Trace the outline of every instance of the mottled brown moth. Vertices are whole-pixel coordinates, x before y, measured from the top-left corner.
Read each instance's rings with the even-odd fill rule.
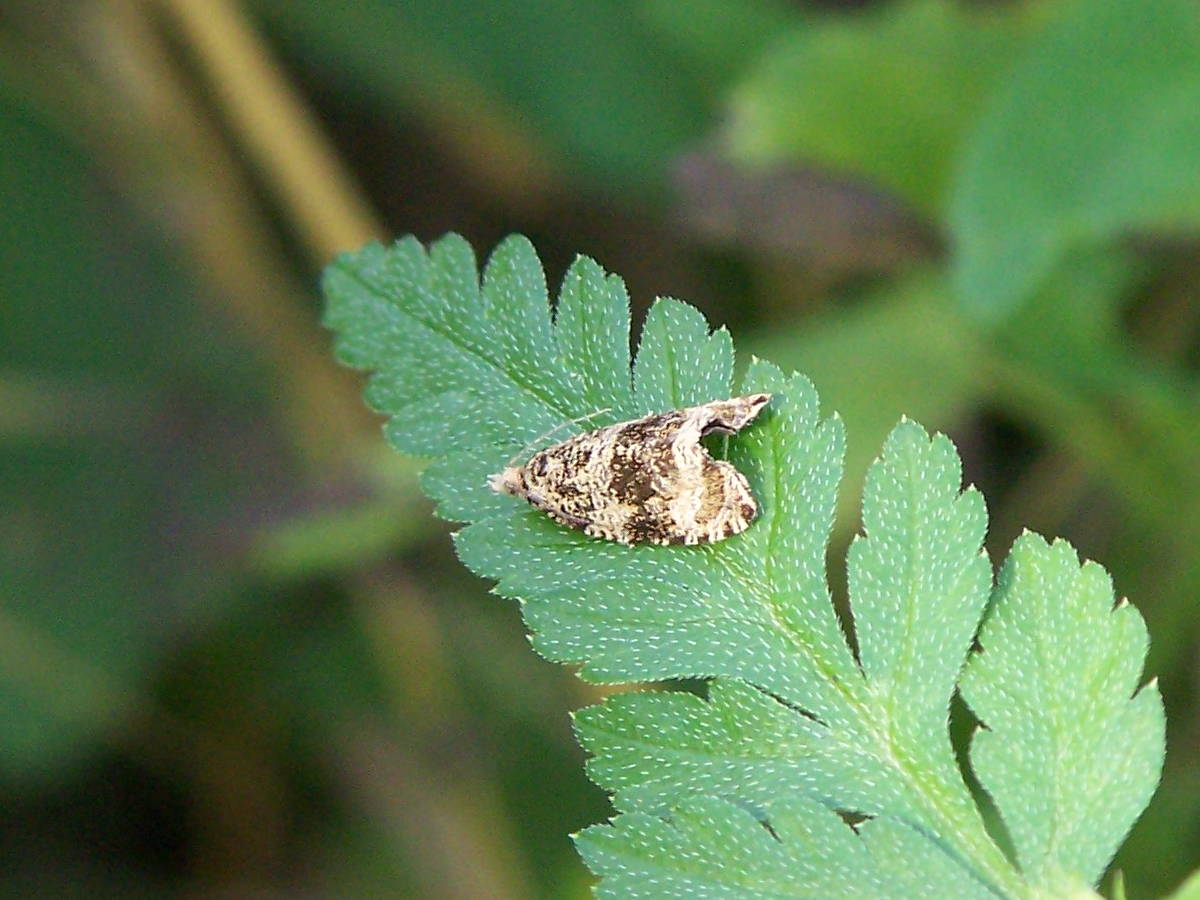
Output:
[[[561,523],[595,537],[627,544],[697,544],[723,540],[748,528],[758,512],[746,478],[731,463],[711,458],[700,439],[713,432],[735,434],[752,421],[772,397],[761,393],[707,403],[606,426],[570,438],[534,454],[524,466],[510,466],[488,479],[491,490],[520,497]]]

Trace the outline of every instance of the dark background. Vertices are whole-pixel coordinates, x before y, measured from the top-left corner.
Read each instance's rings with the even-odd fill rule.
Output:
[[[805,3],[780,0],[449,0],[4,0],[0,20],[0,894],[12,896],[244,896],[585,897],[591,882],[567,835],[610,814],[605,796],[586,781],[567,713],[604,695],[529,651],[517,611],[464,571],[415,484],[418,463],[390,452],[360,398],[363,378],[335,367],[320,320],[319,271],[337,252],[400,234],[464,233],[482,257],[510,231],[531,237],[554,285],[577,252],[626,277],[638,318],[656,294],[683,297],[734,332],[743,361],[752,352],[806,372],[848,423],[849,461],[833,569],[856,525],[857,479],[901,413],[951,434],[990,505],[994,561],[1024,527],[1066,538],[1103,565],[1147,618],[1170,721],[1166,780],[1121,857],[1133,897],[1166,892],[1200,859],[1195,609],[1200,580],[1200,469],[1196,469],[1200,195],[1182,194],[1172,216],[1123,218],[1082,244],[1023,304],[984,321],[946,283],[956,259],[948,190],[968,154],[964,142],[998,84],[1070,3]],[[1056,158],[1054,120],[1044,122],[1046,163],[1067,183],[1090,178],[1120,198],[1162,182],[1172,161],[1195,168],[1200,141],[1174,149],[1132,130],[1133,163]],[[1200,82],[1176,83],[1152,41],[1111,62],[1121,77],[1200,104]],[[1098,113],[1094,127],[1116,141],[1136,125]],[[1069,85],[1075,59],[1064,49],[1061,77]]]

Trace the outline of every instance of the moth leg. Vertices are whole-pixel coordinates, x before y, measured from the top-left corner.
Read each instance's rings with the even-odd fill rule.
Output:
[[[579,530],[583,530],[593,524],[590,520],[567,513],[556,509],[552,515],[556,516],[566,524]]]
[[[593,523],[589,520],[573,515],[555,507],[550,506],[540,494],[530,491],[526,491],[522,494],[525,500],[535,507],[546,512],[554,518],[571,527],[582,530]]]

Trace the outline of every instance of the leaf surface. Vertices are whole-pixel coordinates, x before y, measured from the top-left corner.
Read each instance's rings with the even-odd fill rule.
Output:
[[[341,258],[328,272],[329,315],[343,359],[376,370],[368,396],[390,417],[388,436],[397,449],[436,457],[423,479],[442,514],[468,523],[455,537],[462,561],[521,603],[537,649],[550,659],[582,665],[582,677],[603,683],[708,678],[706,697],[675,691],[627,694],[579,713],[576,726],[595,780],[612,791],[622,816],[579,837],[581,852],[603,879],[601,896],[1021,896],[1093,884],[1153,788],[1161,759],[1161,702],[1152,688],[1133,695],[1146,646],[1136,613],[1102,613],[1094,565],[1075,587],[1066,568],[1031,563],[1027,543],[1019,545],[997,592],[982,544],[988,518],[979,492],[962,488],[962,465],[950,440],[902,419],[865,478],[861,533],[847,556],[852,644],[831,602],[825,559],[841,473],[844,437],[840,418],[822,417],[813,384],[756,359],[735,382],[732,340],[679,300],[658,300],[651,309],[630,366],[627,300],[621,282],[582,258],[567,273],[553,316],[540,266],[527,241],[511,238],[497,250],[476,287],[473,257],[453,235],[425,251],[411,240]],[[485,479],[508,461],[571,433],[640,415],[762,390],[773,397],[757,420],[718,449],[748,478],[760,512],[748,531],[723,541],[694,547],[622,546],[566,529],[521,501],[491,494]],[[966,665],[969,702],[993,730],[977,736],[972,759],[1014,835],[1020,869],[995,844],[966,785],[949,738],[950,701]],[[1066,626],[1089,630],[1067,666],[1041,665],[1021,641],[1047,647]],[[1103,777],[1097,751],[1127,726],[1118,787]],[[970,648],[990,598],[994,612],[981,637],[985,651],[973,659]],[[1044,709],[1021,692],[1043,691],[1052,680],[1059,700]],[[1078,602],[1050,608],[1066,592]],[[1077,675],[1096,669],[1085,690]],[[437,374],[410,372],[414,362]]]
[[[1064,540],[1050,544],[1028,532],[1017,541],[1001,575],[992,610],[978,637],[983,650],[973,657],[961,680],[961,694],[984,724],[971,743],[971,765],[1000,809],[1022,868],[1031,880],[1051,886],[1064,872],[1094,884],[1155,790],[1164,749],[1164,724],[1161,698],[1155,684],[1137,690],[1148,639],[1140,613],[1125,601],[1115,606],[1111,579],[1095,562],[1080,564],[1074,550]]]

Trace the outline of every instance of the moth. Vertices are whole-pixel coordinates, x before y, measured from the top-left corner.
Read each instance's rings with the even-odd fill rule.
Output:
[[[489,485],[495,492],[521,497],[559,522],[594,537],[630,545],[645,543],[695,545],[723,540],[747,529],[759,511],[745,476],[729,462],[712,459],[700,439],[711,433],[735,434],[752,422],[771,399],[771,394],[757,393],[647,416],[579,434],[534,454],[524,466],[509,466],[489,478]]]

